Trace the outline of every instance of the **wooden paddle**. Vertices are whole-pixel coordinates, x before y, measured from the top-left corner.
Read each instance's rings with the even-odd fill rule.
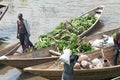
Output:
[[[52,55],[59,56],[62,54],[58,52],[53,50],[49,50],[49,51]]]
[[[104,60],[107,60],[111,67],[112,65],[110,62],[105,56],[102,48],[101,47],[102,58],[103,56]]]

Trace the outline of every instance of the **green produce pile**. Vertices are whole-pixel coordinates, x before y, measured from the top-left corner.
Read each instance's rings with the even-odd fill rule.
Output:
[[[40,35],[38,38],[37,43],[36,41],[35,48],[38,49],[45,48],[51,46],[56,46],[59,52],[61,52],[65,49],[68,48],[72,50],[72,52],[76,54],[77,53],[83,52],[87,52],[92,50],[91,44],[82,40],[83,39],[78,39],[78,35],[79,35],[89,28],[89,26],[90,28],[95,21],[97,19],[94,16],[87,14],[85,15],[84,16],[73,19],[71,19],[68,21],[62,22],[52,31],[44,35]]]

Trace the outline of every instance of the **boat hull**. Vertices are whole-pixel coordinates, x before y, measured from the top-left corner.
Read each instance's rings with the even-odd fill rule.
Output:
[[[0,56],[4,56],[13,55],[17,50],[20,46],[20,43],[16,43],[12,45],[1,50],[0,51]]]
[[[51,61],[56,60],[59,58],[57,57],[51,57],[51,53],[50,55],[49,50],[52,50],[50,49],[55,50],[57,50],[53,47],[49,47],[49,48],[42,49],[40,50],[36,50],[31,53],[18,53],[18,55],[12,55],[6,56],[9,58],[5,59],[0,59],[0,63],[10,66],[20,69],[22,69],[26,67],[39,64]]]
[[[99,80],[111,78],[115,77],[120,76],[120,65],[116,65],[116,66],[105,67],[96,69],[81,69],[83,70],[79,69],[74,69],[74,73],[73,77],[74,75],[74,80],[95,80],[95,79]],[[33,74],[34,74],[47,78],[51,80],[60,80],[63,70],[63,68],[59,67],[60,65],[59,66],[57,65],[53,67],[50,67],[54,64],[56,63],[54,62],[48,62],[50,63],[46,63],[42,64],[29,67],[25,68],[24,67],[24,71],[29,72]],[[104,48],[104,53],[106,58],[112,63],[114,54],[114,47],[112,46],[110,47]],[[97,57],[102,56],[101,51],[102,50],[97,50],[92,52],[88,54],[87,55],[92,59],[93,59]],[[120,62],[120,59],[117,61]]]
[[[82,15],[88,14],[92,15],[96,17],[96,21],[93,23],[91,27],[88,28],[90,29],[88,29],[79,35],[77,36],[80,38],[84,37],[85,36],[90,35],[88,34],[94,30],[94,28],[97,28],[97,23],[98,23],[101,16],[104,10],[104,7],[106,6],[102,5],[98,7]]]
[[[1,20],[8,9],[8,5],[6,4],[0,4],[0,20]]]

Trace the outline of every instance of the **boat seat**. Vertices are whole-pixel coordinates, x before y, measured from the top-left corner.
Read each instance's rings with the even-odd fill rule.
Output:
[[[98,7],[98,9],[103,9],[103,7]]]
[[[100,14],[102,11],[103,10],[96,10],[95,12]]]

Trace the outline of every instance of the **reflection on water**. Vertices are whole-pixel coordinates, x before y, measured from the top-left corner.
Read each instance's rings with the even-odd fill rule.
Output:
[[[34,75],[30,73],[25,72],[21,74],[17,80],[50,80],[43,77]]]
[[[56,25],[62,21],[79,16],[89,10],[90,10],[99,5],[105,5],[105,9],[100,19],[102,21],[102,25],[101,26],[101,22],[98,26],[96,31],[98,32],[102,32],[108,30],[119,27],[119,23],[120,19],[119,16],[120,10],[119,12],[120,4],[119,6],[120,0],[114,0],[116,1],[108,0],[0,0],[0,2],[9,4],[9,8],[7,12],[4,16],[2,20],[0,22],[0,35],[1,33],[0,38],[4,38],[5,39],[7,43],[12,44],[10,43],[15,43],[19,41],[20,40],[16,39],[16,25],[17,17],[18,13],[22,12],[25,19],[26,18],[28,20],[31,26],[31,35],[30,40],[34,43],[36,42],[37,38],[40,34],[44,34],[54,29]],[[5,68],[0,68],[0,80],[2,80],[4,77],[4,80],[42,80],[45,80],[39,76],[37,76],[37,77],[27,73],[22,73],[18,70],[14,68],[8,67],[3,67]],[[93,34],[95,33],[90,33]],[[31,77],[28,77],[29,76]]]
[[[19,77],[20,74],[22,73],[15,68],[10,69],[11,68],[5,67],[5,72],[8,69],[8,71],[5,74],[2,74],[0,75],[0,80],[17,80],[18,77]],[[4,70],[4,69],[3,70]],[[2,72],[2,71],[1,71]],[[3,72],[4,72],[4,71]]]

